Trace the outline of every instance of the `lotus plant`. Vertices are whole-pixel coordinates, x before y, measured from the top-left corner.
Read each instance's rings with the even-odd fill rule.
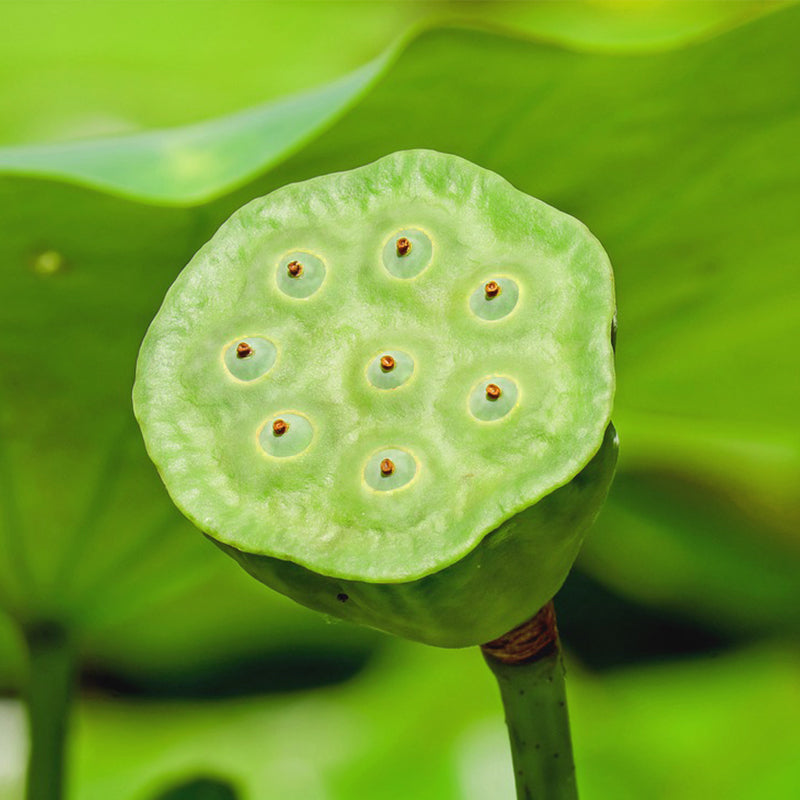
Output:
[[[561,586],[607,493],[616,462],[617,438],[610,421],[614,387],[615,304],[611,266],[602,247],[579,221],[517,190],[497,175],[455,156],[420,150],[395,153],[366,166],[284,187],[239,209],[201,249],[171,287],[141,346],[133,401],[147,449],[175,503],[205,534],[261,582],[313,609],[442,648],[480,645],[498,680],[510,731],[519,798],[576,798],[561,656],[551,600]]]

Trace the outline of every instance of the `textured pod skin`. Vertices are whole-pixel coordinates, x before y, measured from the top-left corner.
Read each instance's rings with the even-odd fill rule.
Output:
[[[611,483],[617,458],[618,440],[613,426],[609,426],[602,447],[589,464],[569,483],[508,520],[482,540],[476,548],[462,560],[437,573],[409,583],[370,583],[329,578],[284,560],[245,553],[225,545],[219,545],[258,580],[305,605],[325,613],[436,646],[461,647],[476,645],[495,639],[530,617],[555,595],[568,574],[587,531],[602,506]]]
[[[498,176],[458,158],[424,150],[396,153],[365,167],[288,186],[248,204],[231,217],[175,281],[142,344],[133,403],[150,454],[176,504],[199,527],[259,579],[307,606],[432,644],[462,647],[495,638],[537,610],[561,585],[608,487],[617,447],[609,426],[614,384],[611,330],[615,307],[611,267],[601,246],[580,222],[518,191]]]

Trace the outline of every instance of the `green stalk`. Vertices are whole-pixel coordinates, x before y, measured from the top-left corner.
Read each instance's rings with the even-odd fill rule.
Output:
[[[481,647],[484,657],[498,682],[509,731],[518,800],[577,800],[578,796],[566,701],[563,664],[552,601],[532,619],[500,638]]]
[[[26,792],[26,800],[63,800],[65,779],[65,746],[74,673],[74,658],[70,640],[63,628],[53,623],[31,625],[24,631],[28,650],[28,681],[26,699],[29,727],[29,750]]]

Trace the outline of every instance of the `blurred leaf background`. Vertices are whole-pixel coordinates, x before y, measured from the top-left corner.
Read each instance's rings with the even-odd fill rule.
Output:
[[[45,620],[64,626],[76,643],[82,684],[70,752],[70,798],[137,798],[511,799],[513,792],[499,699],[477,652],[437,652],[322,619],[253,583],[174,512],[142,448],[128,399],[138,344],[167,287],[195,250],[243,202],[288,182],[361,164],[402,147],[430,147],[466,156],[586,223],[606,246],[615,265],[619,306],[617,425],[622,439],[620,470],[608,504],[557,602],[568,659],[578,778],[585,798],[785,798],[799,795],[800,439],[800,151],[800,9],[794,4],[731,2],[368,3],[364,2],[72,2],[0,4],[0,670],[0,799],[20,798],[26,734],[17,696],[27,675],[20,630]]]

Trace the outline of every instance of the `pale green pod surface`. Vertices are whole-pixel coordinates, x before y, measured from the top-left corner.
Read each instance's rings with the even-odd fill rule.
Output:
[[[249,203],[230,218],[176,280],[144,339],[137,368],[134,403],[146,444],[176,505],[203,531],[261,581],[313,608],[432,644],[465,647],[499,636],[536,612],[559,589],[608,490],[616,458],[616,436],[610,424],[614,379],[611,331],[615,307],[611,266],[602,247],[580,222],[517,190],[497,175],[453,156],[423,150],[396,153],[362,168],[293,184]],[[289,280],[314,276],[314,292],[286,292]],[[301,261],[299,277],[286,270]]]

